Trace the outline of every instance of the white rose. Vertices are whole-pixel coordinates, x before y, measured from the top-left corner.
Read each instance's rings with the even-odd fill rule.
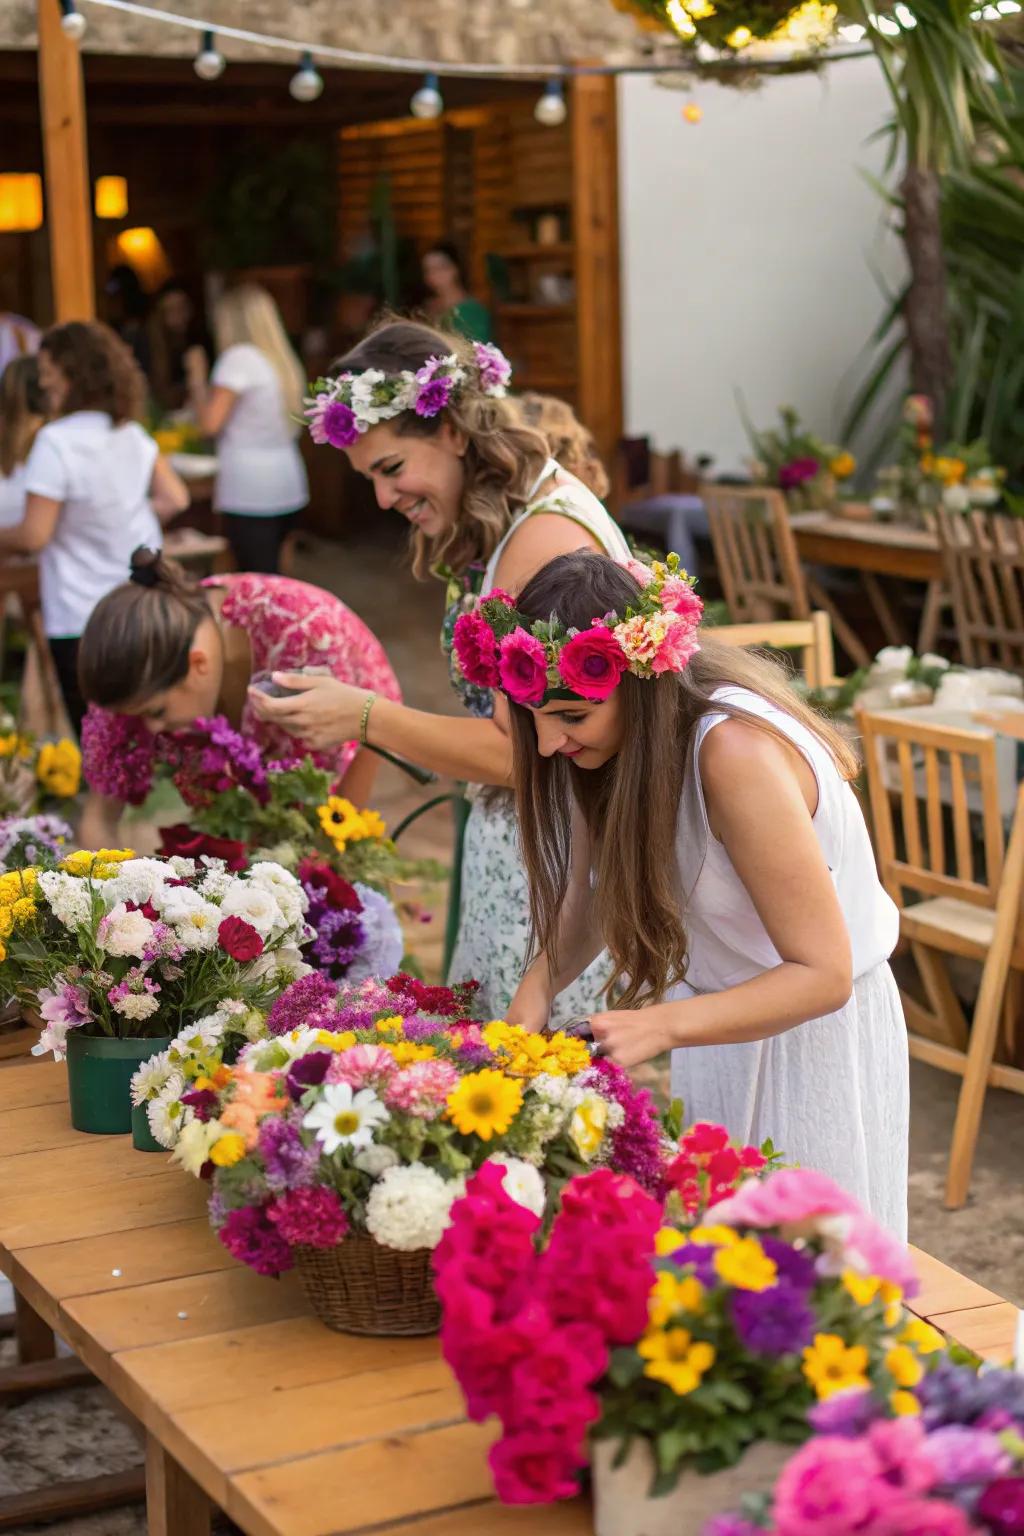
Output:
[[[505,1172],[502,1181],[502,1186],[506,1194],[514,1201],[539,1217],[543,1216],[546,1203],[546,1190],[544,1180],[537,1168],[522,1159],[503,1155],[488,1157],[487,1162],[504,1168]]]

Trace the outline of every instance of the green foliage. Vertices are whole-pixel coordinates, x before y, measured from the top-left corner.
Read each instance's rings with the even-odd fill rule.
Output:
[[[296,140],[273,150],[262,140],[253,140],[227,163],[202,206],[204,260],[213,267],[228,270],[263,266],[309,264],[320,274],[330,266],[334,249],[335,203],[331,158],[326,147],[318,142]]]

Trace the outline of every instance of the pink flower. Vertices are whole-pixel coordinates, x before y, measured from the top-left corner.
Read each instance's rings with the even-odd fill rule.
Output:
[[[650,566],[632,556],[619,563],[633,578],[642,590],[650,585],[653,579],[653,572]]]
[[[779,470],[778,477],[779,486],[784,490],[794,488],[812,479],[819,473],[820,465],[817,459],[810,456],[796,459],[782,465]]]
[[[484,618],[477,613],[466,613],[459,616],[454,626],[453,647],[460,670],[468,682],[477,686],[488,688],[498,688],[500,682],[498,662],[498,643],[492,630]]]
[[[656,675],[684,670],[692,658],[700,649],[694,626],[673,614],[667,615],[671,620],[651,661],[651,670]]]
[[[703,612],[703,603],[689,582],[676,575],[669,575],[662,584],[659,601],[664,611],[674,613],[687,620],[694,626],[698,623]]]
[[[879,1518],[871,1527],[872,1536],[971,1536],[976,1530],[963,1510],[950,1502],[927,1499],[913,1499],[894,1503],[890,1508],[883,1510]]]
[[[920,1287],[912,1259],[906,1247],[865,1212],[858,1210],[850,1219],[844,1242],[844,1257],[850,1265],[866,1274],[879,1276],[899,1286],[907,1299],[916,1295]]]
[[[473,350],[481,387],[485,394],[503,395],[511,377],[512,371],[511,364],[498,347],[489,343],[473,342]]]
[[[543,699],[547,686],[547,661],[545,647],[540,640],[521,627],[502,639],[499,648],[499,678],[501,687],[515,703],[525,706],[539,704]]]
[[[871,1426],[867,1434],[868,1443],[887,1482],[909,1494],[917,1495],[929,1491],[937,1481],[935,1468],[926,1451],[925,1432],[919,1418],[904,1417],[891,1420],[882,1420]]]
[[[808,1443],[786,1464],[776,1484],[774,1514],[777,1536],[849,1536],[871,1528],[870,1523],[890,1496],[876,1474],[874,1458],[864,1443],[831,1437],[821,1437]]]
[[[626,666],[626,658],[611,631],[600,621],[595,621],[593,627],[574,636],[563,645],[558,656],[559,673],[565,686],[583,698],[597,702],[608,698],[615,689]]]
[[[436,1059],[417,1062],[399,1071],[388,1083],[385,1092],[385,1101],[391,1108],[415,1114],[422,1118],[433,1119],[440,1115],[444,1108],[449,1094],[458,1083],[460,1075],[456,1067],[448,1061]]]
[[[435,377],[431,382],[421,386],[416,396],[414,410],[417,415],[424,418],[431,418],[437,416],[449,405],[454,387],[453,378],[446,376]]]
[[[326,1079],[329,1083],[349,1083],[355,1091],[367,1086],[376,1087],[388,1081],[398,1070],[394,1056],[383,1047],[367,1044],[358,1044],[336,1055],[328,1068]]]
[[[288,1190],[276,1203],[267,1206],[266,1217],[276,1228],[282,1238],[291,1246],[308,1246],[318,1248],[332,1248],[342,1241],[349,1228],[349,1221],[338,1196],[333,1190],[321,1185]]]
[[[582,1437],[577,1445],[561,1445],[543,1432],[525,1432],[504,1438],[490,1450],[489,1460],[498,1497],[505,1503],[547,1503],[559,1499],[574,1497],[580,1491],[575,1471],[585,1465]]]
[[[723,1126],[706,1122],[696,1122],[680,1139],[680,1146],[687,1152],[697,1157],[715,1153],[729,1146],[729,1131]]]
[[[856,1201],[827,1176],[811,1169],[793,1168],[776,1171],[765,1180],[746,1182],[729,1201],[722,1204],[716,1212],[716,1219],[722,1223],[761,1228],[801,1223],[816,1217],[858,1213],[859,1208]]]

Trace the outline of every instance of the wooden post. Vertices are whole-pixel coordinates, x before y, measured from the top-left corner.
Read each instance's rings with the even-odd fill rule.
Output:
[[[619,234],[617,112],[616,85],[613,76],[577,76],[571,89],[573,199],[577,298],[579,414],[594,436],[604,462],[611,463],[622,431],[622,356]]]
[[[95,313],[91,202],[89,178],[83,78],[78,43],[64,35],[60,25],[61,13],[58,0],[38,0],[39,82],[45,165],[46,219],[49,244],[55,321],[91,320]]]

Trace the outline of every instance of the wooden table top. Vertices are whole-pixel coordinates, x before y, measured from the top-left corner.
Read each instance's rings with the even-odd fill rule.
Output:
[[[466,1421],[460,1391],[440,1357],[437,1339],[365,1339],[332,1333],[312,1317],[293,1275],[269,1281],[235,1263],[212,1235],[205,1214],[206,1188],[156,1155],[134,1152],[128,1138],[86,1136],[70,1128],[63,1065],[33,1062],[0,1067],[0,1267],[34,1309],[60,1334],[189,1475],[250,1536],[339,1536],[372,1528],[375,1536],[582,1536],[592,1530],[589,1506],[581,1499],[548,1507],[504,1508],[494,1498],[485,1457],[495,1428]],[[1005,1361],[1011,1356],[1017,1311],[993,1293],[925,1255],[916,1255],[924,1289],[913,1309],[986,1357]]]
[[[941,550],[937,536],[928,530],[902,524],[852,520],[812,511],[792,514],[790,521],[801,557],[808,562],[841,566],[928,582],[941,579],[943,574]]]

